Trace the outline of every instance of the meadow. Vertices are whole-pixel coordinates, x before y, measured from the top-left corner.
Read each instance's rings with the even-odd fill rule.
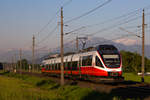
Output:
[[[128,80],[137,82],[141,82],[141,76],[136,75],[138,74],[132,73],[123,73],[123,75],[125,79],[125,80],[129,81]],[[144,76],[145,81],[146,83],[150,83],[150,76]]]
[[[40,78],[32,76],[15,74],[11,73],[6,73],[2,75],[0,75],[0,100],[88,100],[86,99],[91,100],[99,100],[101,97],[101,99],[108,98],[108,100],[112,100],[113,97],[106,97],[109,96],[104,93],[100,94],[100,93],[89,88],[81,88],[77,86],[73,86],[69,85],[61,86],[58,84],[54,82],[49,79],[44,78]]]
[[[76,85],[69,85],[61,86],[57,83],[47,78],[41,78],[33,76],[24,75],[11,73],[2,73],[1,71],[0,76],[0,100],[123,100],[121,99],[123,98],[118,95],[111,93],[104,93],[93,90],[90,88],[82,88]],[[124,75],[126,80],[131,80],[140,81],[140,77],[135,75],[136,74],[129,73],[125,73]],[[149,78],[148,75],[145,79],[148,83],[149,81],[150,76]],[[136,100],[133,98],[129,98],[127,99],[123,99],[126,100]],[[141,100],[140,98],[139,100]]]

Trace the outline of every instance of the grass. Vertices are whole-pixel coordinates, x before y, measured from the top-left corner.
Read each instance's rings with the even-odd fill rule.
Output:
[[[123,75],[125,79],[125,80],[129,80],[139,82],[141,82],[141,76],[136,75],[138,74],[130,73],[124,73]],[[150,83],[150,76],[145,76],[144,78],[146,83]]]
[[[33,85],[27,84],[18,79],[14,78],[12,78],[4,77],[0,76],[0,91],[1,89],[0,94],[0,100],[40,100],[38,99],[47,100],[48,98],[52,98],[53,99],[51,95],[47,92],[49,91],[44,91],[40,90],[39,92],[39,89],[34,87]],[[50,95],[45,95],[48,94]]]
[[[51,80],[45,78],[41,78],[25,75],[16,74],[10,73],[2,73],[4,74],[0,76],[0,100],[94,100],[92,99],[97,100],[110,97],[108,95],[110,94],[96,92],[89,88],[81,88],[77,86],[65,85],[67,86],[61,86]],[[111,98],[110,100],[112,100]]]
[[[121,100],[122,96],[121,98],[118,94],[114,94],[115,92],[106,93],[95,91],[89,88],[81,88],[78,86],[73,86],[69,85],[61,86],[53,81],[49,79],[45,78],[41,78],[32,76],[16,74],[12,73],[0,73],[0,100]],[[126,80],[133,80],[140,81],[140,77],[139,77],[136,75],[129,73],[125,73],[124,75]],[[124,99],[127,100],[135,100],[133,99]],[[149,77],[147,78],[146,76],[146,80],[148,81]]]
[[[58,89],[49,90],[47,89],[41,89],[35,85],[34,86],[34,82],[33,84],[27,84],[27,83],[22,81],[22,80],[10,77],[6,77],[0,76],[0,91],[1,89],[0,94],[0,100],[60,100],[58,99],[66,100],[69,96],[70,98],[69,94],[65,94],[68,92],[70,92],[74,90],[79,89],[79,87],[69,86],[71,87],[62,87]],[[79,95],[78,97],[80,97]]]

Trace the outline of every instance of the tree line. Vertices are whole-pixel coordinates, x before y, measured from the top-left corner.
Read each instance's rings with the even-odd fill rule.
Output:
[[[142,59],[141,55],[135,52],[133,53],[134,52],[124,51],[120,51],[120,53],[122,57],[123,72],[132,72],[136,73],[141,72],[141,65],[142,67],[141,63],[141,59]],[[30,67],[28,66],[31,66],[31,71],[32,69],[32,64],[29,63],[26,59],[22,59],[21,62],[21,63],[20,63],[19,59],[15,65],[13,63],[13,67],[17,68],[15,69],[29,70]],[[149,59],[145,57],[145,72],[150,72],[150,59]],[[40,64],[35,64],[35,66],[34,70],[36,70],[40,71],[41,67]],[[20,64],[21,64],[21,68],[20,69]],[[10,63],[9,68],[11,65]]]
[[[141,72],[141,68],[142,64],[141,62],[142,58],[141,55],[135,52],[134,53],[127,51],[122,51],[120,52],[122,57],[123,71],[126,72],[132,72],[136,73]],[[150,59],[149,59],[145,57],[145,72],[150,72]]]

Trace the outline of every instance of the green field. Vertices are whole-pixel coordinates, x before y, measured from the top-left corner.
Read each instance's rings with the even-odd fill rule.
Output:
[[[141,76],[136,75],[138,74],[130,73],[124,73],[123,75],[125,79],[125,80],[129,80],[139,82],[141,82]],[[146,83],[150,83],[150,76],[145,76],[144,78]]]
[[[93,90],[89,88],[82,88],[78,86],[73,85],[75,86],[69,85],[61,86],[57,83],[56,83],[49,79],[45,78],[40,78],[32,76],[24,75],[9,73],[2,73],[1,71],[0,80],[0,100],[122,100],[122,96],[121,98],[118,94],[114,94],[113,91],[109,93],[104,93]],[[126,80],[131,80],[140,81],[140,77],[136,75],[129,73],[125,73],[124,75]],[[149,82],[149,79],[150,77],[145,77],[146,81]],[[124,100],[136,100],[132,98],[133,99],[131,99],[129,98]]]
[[[114,100],[112,99],[116,97],[110,96],[109,95],[109,94],[104,93],[100,93],[89,88],[81,88],[77,86],[65,85],[67,86],[61,86],[58,84],[48,79],[44,78],[40,78],[26,75],[22,75],[9,73],[7,74],[0,75],[0,100],[97,100],[107,98],[107,100]]]

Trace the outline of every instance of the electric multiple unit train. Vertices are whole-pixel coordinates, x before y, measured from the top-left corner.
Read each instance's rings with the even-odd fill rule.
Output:
[[[122,78],[122,63],[121,56],[119,52],[115,46],[111,45],[98,45],[98,46],[93,48],[89,50],[86,50],[82,52],[71,54],[65,55],[64,58],[64,73],[65,77],[71,77],[86,78],[105,79],[111,78],[116,79]],[[49,58],[44,60],[43,59],[42,66],[43,66],[41,71],[43,72],[41,73],[47,73],[53,75],[57,75],[59,76],[61,72],[61,57],[58,55],[54,55]]]

